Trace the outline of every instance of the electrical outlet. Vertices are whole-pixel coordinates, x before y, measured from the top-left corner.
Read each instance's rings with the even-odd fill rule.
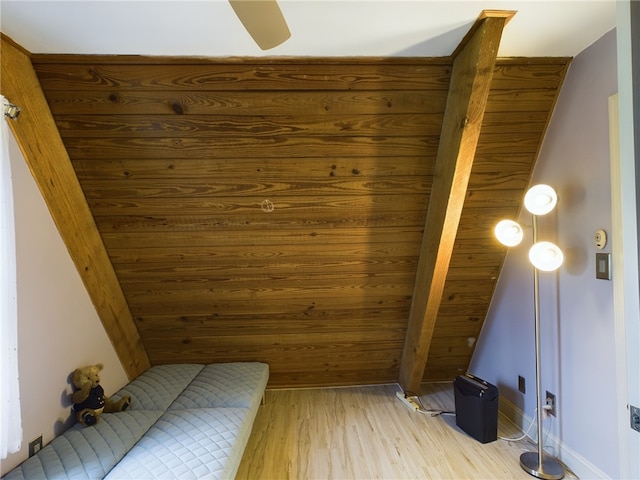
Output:
[[[519,375],[518,376],[518,390],[523,394],[527,393],[526,392],[526,388],[525,379],[523,376]]]
[[[630,424],[631,428],[639,432],[640,432],[640,408],[630,405]]]
[[[31,457],[36,454],[41,450],[43,446],[43,442],[42,435],[40,435],[40,436],[30,442],[29,441],[28,447],[29,453],[29,457]]]
[[[556,396],[548,391],[546,391],[545,404],[546,405],[550,407],[547,411],[547,413],[555,417],[556,415]]]

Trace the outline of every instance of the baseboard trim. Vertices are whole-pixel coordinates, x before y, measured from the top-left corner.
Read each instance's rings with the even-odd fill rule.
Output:
[[[608,478],[606,474],[601,471],[585,458],[564,444],[560,439],[553,435],[549,434],[545,439],[545,451],[555,456],[572,472],[579,478],[583,479],[598,478]],[[500,413],[503,415],[523,432],[527,430],[534,419],[526,414],[511,402],[500,396],[499,405]],[[530,431],[528,436],[535,442],[537,435],[537,430],[534,426]]]

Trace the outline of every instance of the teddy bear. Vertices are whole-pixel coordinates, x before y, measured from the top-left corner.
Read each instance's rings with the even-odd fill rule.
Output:
[[[104,412],[107,413],[123,411],[127,409],[131,403],[131,398],[128,394],[115,402],[104,395],[104,390],[100,384],[100,378],[99,373],[103,368],[103,364],[99,363],[94,365],[89,365],[75,370],[72,376],[72,383],[76,390],[72,395],[72,399],[74,403],[73,409],[76,413],[77,420],[82,424],[86,426],[90,426],[94,425],[98,422],[100,414]]]

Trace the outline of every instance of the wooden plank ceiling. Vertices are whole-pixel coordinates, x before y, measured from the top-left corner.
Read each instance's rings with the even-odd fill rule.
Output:
[[[452,58],[174,58],[107,56],[31,55],[32,62],[131,311],[150,363],[258,360],[271,364],[271,387],[342,385],[397,382],[404,343],[452,67]],[[449,380],[466,370],[490,302],[505,253],[491,235],[497,219],[516,216],[569,62],[567,58],[506,58],[497,60],[462,214],[428,355],[424,380]]]

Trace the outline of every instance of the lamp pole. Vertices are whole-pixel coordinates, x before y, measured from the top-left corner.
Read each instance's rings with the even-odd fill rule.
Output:
[[[534,306],[535,328],[535,354],[537,413],[537,428],[538,444],[537,452],[527,452],[522,454],[520,458],[520,465],[530,475],[547,480],[558,480],[564,477],[564,468],[558,460],[550,456],[544,458],[543,445],[543,406],[541,376],[541,352],[539,282],[539,270],[548,271],[555,271],[560,267],[563,261],[563,255],[561,249],[551,242],[538,242],[537,216],[547,214],[553,210],[557,202],[557,196],[554,189],[548,185],[540,184],[530,188],[525,195],[524,202],[525,208],[532,214],[533,236],[533,244],[529,252],[529,259],[534,269]],[[509,220],[502,220],[495,226],[495,233],[499,241],[506,246],[517,246],[523,238],[522,229],[516,222]]]
[[[543,409],[541,375],[541,351],[540,328],[539,275],[538,268],[534,267],[534,308],[535,360],[536,382],[537,410],[537,441],[538,445],[537,452],[526,452],[521,455],[520,460],[520,465],[526,472],[535,477],[547,480],[558,480],[564,477],[564,468],[556,459],[551,457],[543,458]],[[537,216],[532,213],[533,235],[533,242],[534,246],[538,242],[537,235]]]

